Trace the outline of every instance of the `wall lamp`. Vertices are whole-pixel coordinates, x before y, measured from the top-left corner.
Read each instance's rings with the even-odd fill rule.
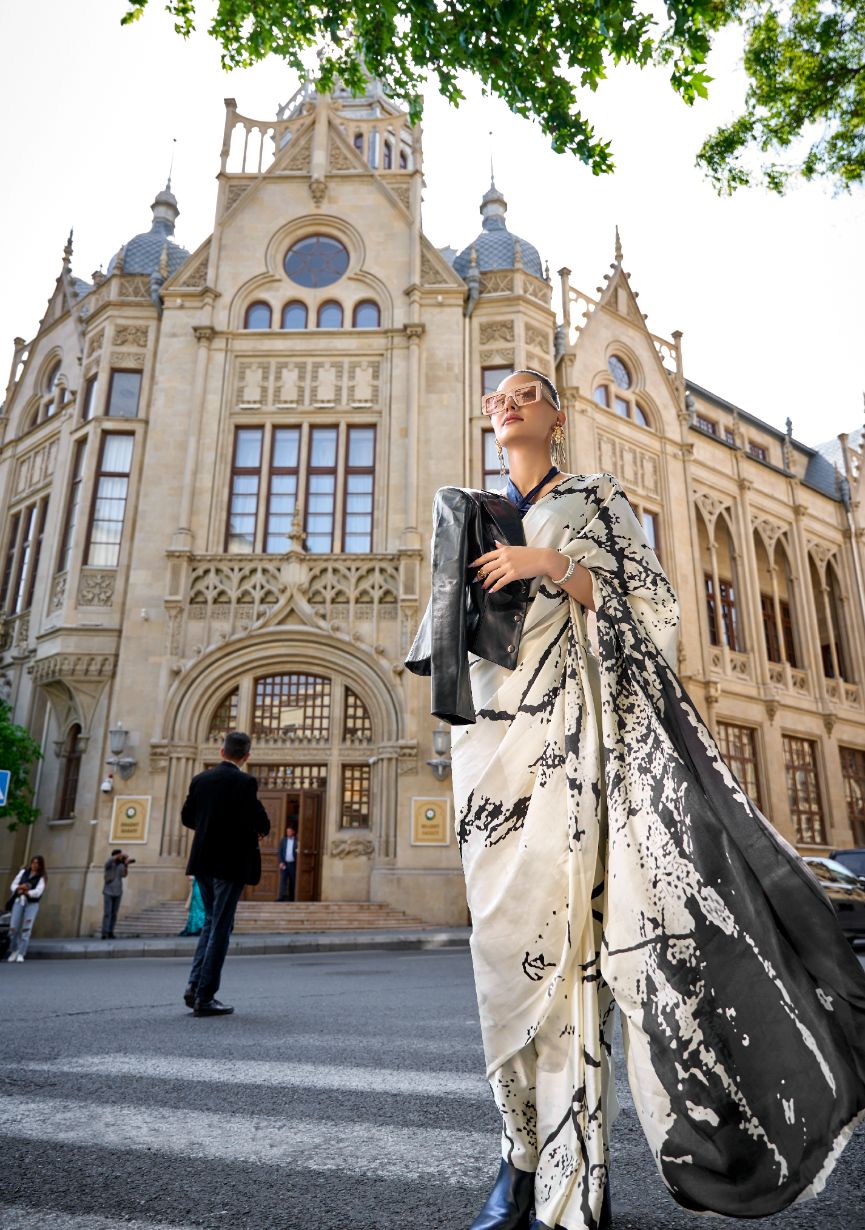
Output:
[[[106,761],[119,775],[122,780],[128,780],[132,775],[137,765],[137,761],[131,756],[122,756],[129,733],[119,722],[116,726],[109,728],[109,747],[111,755]]]
[[[433,732],[433,747],[436,757],[425,762],[432,768],[437,780],[443,781],[451,770],[451,759],[446,755],[450,747],[450,730],[440,721]]]

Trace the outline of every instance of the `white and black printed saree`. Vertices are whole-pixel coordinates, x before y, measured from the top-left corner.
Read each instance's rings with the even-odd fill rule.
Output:
[[[597,617],[597,658],[589,645],[583,608],[558,587],[535,580],[515,671],[478,659],[470,667],[477,722],[451,730],[456,821],[473,923],[472,949],[488,1075],[504,1117],[506,1156],[520,1121],[537,1111],[534,1149],[538,1216],[548,1225],[595,1226],[606,1169],[606,1121],[614,1112],[608,1079],[611,993],[622,1012],[632,1096],[661,1175],[678,1203],[689,1209],[745,1217],[765,1216],[820,1190],[865,1107],[865,978],[814,878],[743,793],[675,674],[678,602],[616,478],[604,474],[568,477],[530,508],[523,522],[527,546],[555,547],[591,570]],[[537,1062],[537,1093],[520,1082],[527,1047]]]

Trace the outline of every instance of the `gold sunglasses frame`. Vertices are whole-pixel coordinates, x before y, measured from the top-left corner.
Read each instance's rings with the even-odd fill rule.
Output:
[[[555,409],[547,394],[542,382],[536,380],[529,382],[505,393],[497,392],[484,395],[481,402],[481,411],[483,415],[490,417],[504,412],[507,408],[509,398],[513,399],[514,394],[528,388],[534,388],[535,394],[533,401],[522,403],[526,406],[535,405],[540,401],[545,400]],[[490,408],[500,396],[505,398],[504,405],[499,409]],[[517,404],[514,400],[514,405],[518,408]]]

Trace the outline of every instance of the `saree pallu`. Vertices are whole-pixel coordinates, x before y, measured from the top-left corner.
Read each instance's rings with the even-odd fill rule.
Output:
[[[607,1164],[606,1141],[614,1104],[609,1087],[610,995],[621,1009],[630,1086],[639,1118],[663,1179],[677,1202],[690,1210],[744,1217],[766,1216],[820,1191],[865,1107],[865,977],[815,879],[742,791],[675,674],[679,603],[616,478],[604,474],[569,477],[530,508],[523,522],[527,546],[556,547],[591,572],[597,623],[597,657],[591,648],[582,607],[556,586],[536,580],[515,671],[478,659],[470,667],[477,722],[451,731],[456,824],[473,923],[472,952],[488,1076],[503,1116],[505,1156],[514,1146],[512,1127],[532,1118],[531,1099],[546,1087],[560,1114],[537,1113],[533,1143],[538,1218],[576,1230],[596,1225]],[[520,1072],[537,1075],[537,1089],[527,1096]]]

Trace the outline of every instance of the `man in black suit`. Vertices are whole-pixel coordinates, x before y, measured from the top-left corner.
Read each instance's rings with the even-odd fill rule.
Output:
[[[293,901],[295,897],[296,845],[296,828],[293,821],[287,823],[285,836],[280,840],[278,853],[279,871],[280,869],[278,901]]]
[[[182,809],[182,824],[195,832],[186,872],[197,877],[205,909],[205,921],[198,942],[184,1000],[197,1016],[227,1015],[235,1010],[216,999],[238,902],[245,884],[257,884],[261,878],[261,862],[258,841],[269,833],[270,821],[257,795],[256,777],[241,771],[250,756],[251,739],[245,732],[232,731],[225,736],[221,753],[223,763],[194,776]]]

